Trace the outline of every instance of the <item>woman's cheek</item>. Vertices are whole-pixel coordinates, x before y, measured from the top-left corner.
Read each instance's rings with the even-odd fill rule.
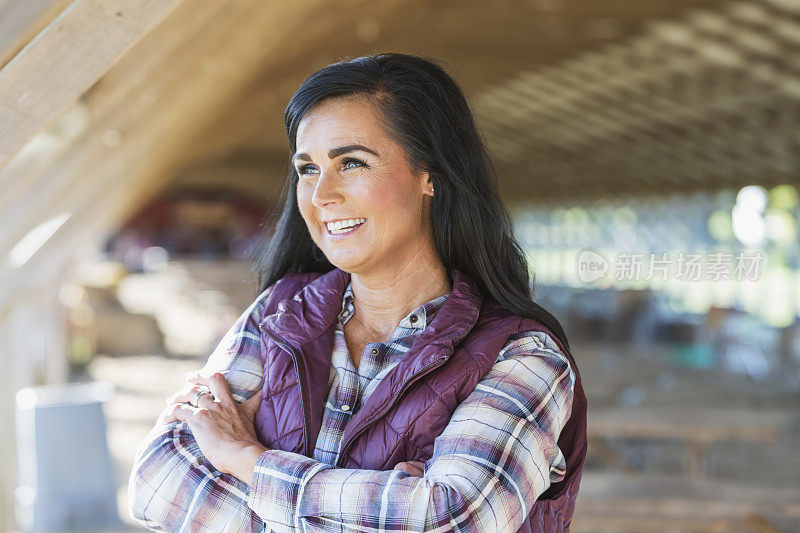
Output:
[[[313,211],[313,206],[311,202],[313,190],[309,191],[307,187],[298,184],[297,195],[297,204],[301,215],[308,225],[311,218],[311,215]]]

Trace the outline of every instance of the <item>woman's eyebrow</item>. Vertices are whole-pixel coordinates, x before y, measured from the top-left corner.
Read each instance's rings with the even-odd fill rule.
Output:
[[[380,157],[378,153],[362,145],[355,144],[331,149],[328,153],[328,157],[332,159],[346,153],[354,151],[363,151],[374,155]],[[294,155],[293,160],[298,160],[311,161],[310,156],[303,152]]]

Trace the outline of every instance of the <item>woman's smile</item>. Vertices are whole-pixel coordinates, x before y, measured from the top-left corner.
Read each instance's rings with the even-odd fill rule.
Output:
[[[366,222],[366,218],[353,218],[351,219],[347,219],[325,222],[328,237],[332,240],[341,240],[353,234]]]

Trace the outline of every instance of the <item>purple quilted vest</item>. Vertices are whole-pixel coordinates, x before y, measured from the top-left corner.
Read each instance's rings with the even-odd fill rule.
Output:
[[[388,470],[403,461],[426,461],[432,456],[434,440],[443,431],[457,405],[469,395],[494,364],[498,354],[511,335],[530,330],[549,331],[537,321],[513,314],[493,300],[484,299],[474,281],[454,268],[451,273],[453,290],[433,320],[414,342],[405,356],[382,381],[347,425],[337,467]],[[265,381],[262,392],[262,402],[256,417],[256,430],[262,443],[269,448],[295,452],[312,458],[321,425],[330,369],[336,321],[341,310],[343,294],[350,280],[349,272],[335,268],[328,273],[288,274],[276,282],[266,303],[264,315],[260,323]],[[550,486],[535,503],[519,532],[569,532],[587,449],[586,424],[587,403],[575,361],[559,340],[551,334],[570,361],[576,376],[572,413],[558,439],[558,445],[566,459],[566,474],[563,480]]]

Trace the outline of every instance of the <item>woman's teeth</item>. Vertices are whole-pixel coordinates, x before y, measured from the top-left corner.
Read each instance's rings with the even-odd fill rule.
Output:
[[[353,227],[357,226],[365,222],[367,220],[364,218],[358,218],[356,219],[350,219],[338,221],[330,223],[326,223],[328,231],[332,234],[339,234],[348,232],[353,229]]]

